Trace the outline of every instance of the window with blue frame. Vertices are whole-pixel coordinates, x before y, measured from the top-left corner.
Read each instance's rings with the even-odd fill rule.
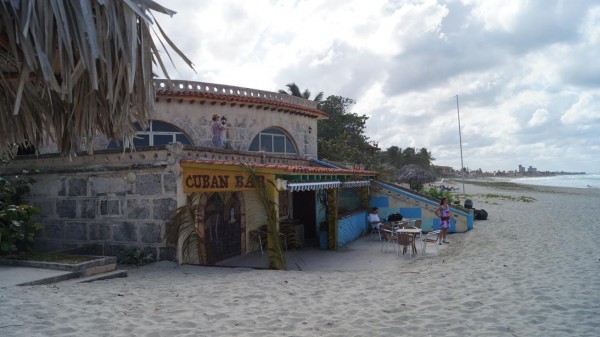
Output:
[[[297,154],[297,150],[292,141],[283,131],[276,128],[268,128],[261,131],[252,141],[249,147],[249,151],[264,151],[270,153],[292,155]]]
[[[134,124],[137,131],[132,143],[136,148],[139,147],[163,145],[171,143],[192,144],[192,143],[188,136],[180,129],[168,123],[157,121],[150,121],[149,125],[144,131],[138,123]],[[119,141],[111,140],[106,149],[114,149],[123,147],[123,142]]]

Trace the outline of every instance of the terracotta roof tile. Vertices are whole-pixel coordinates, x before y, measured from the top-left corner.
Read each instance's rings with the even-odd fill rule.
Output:
[[[376,175],[380,172],[362,170],[330,168],[317,166],[284,165],[270,164],[247,164],[251,167],[256,168],[263,168],[279,170],[292,173],[324,174],[341,175]],[[240,162],[207,160],[181,160],[180,163],[190,163],[219,165],[232,166],[241,166]]]
[[[304,114],[315,117],[328,117],[325,113],[319,110],[292,104],[263,98],[249,97],[230,95],[226,95],[202,92],[188,91],[184,90],[175,92],[170,90],[157,90],[155,95],[174,98],[183,97],[187,98],[192,97],[218,100],[230,102],[260,104],[270,105],[293,110],[299,114],[305,113]]]

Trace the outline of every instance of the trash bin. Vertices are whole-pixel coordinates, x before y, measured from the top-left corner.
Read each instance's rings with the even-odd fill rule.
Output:
[[[472,209],[473,207],[473,203],[471,199],[466,199],[464,203],[464,208],[468,209]]]

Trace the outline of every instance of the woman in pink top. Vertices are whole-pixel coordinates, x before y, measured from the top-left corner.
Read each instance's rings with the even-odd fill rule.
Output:
[[[440,219],[440,229],[439,244],[441,245],[444,243],[450,243],[446,239],[447,231],[450,226],[450,209],[447,198],[441,198],[440,206],[435,210],[436,217],[437,215]]]

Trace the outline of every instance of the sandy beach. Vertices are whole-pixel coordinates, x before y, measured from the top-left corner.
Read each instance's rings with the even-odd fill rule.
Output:
[[[412,260],[389,253],[373,256],[381,263],[365,264],[346,260],[343,252],[328,254],[325,265],[354,265],[350,270],[329,271],[307,265],[304,271],[275,271],[240,268],[215,268],[177,265],[170,262],[161,262],[130,270],[129,277],[83,284],[66,282],[50,285],[0,288],[0,336],[348,336],[598,336],[600,328],[600,239],[598,232],[600,189],[570,189],[497,184],[474,185],[468,182],[465,189],[477,209],[485,209],[489,215],[488,221],[475,221],[474,229],[464,234],[453,234],[439,256],[428,254]],[[522,196],[535,198],[531,203],[517,199]]]

